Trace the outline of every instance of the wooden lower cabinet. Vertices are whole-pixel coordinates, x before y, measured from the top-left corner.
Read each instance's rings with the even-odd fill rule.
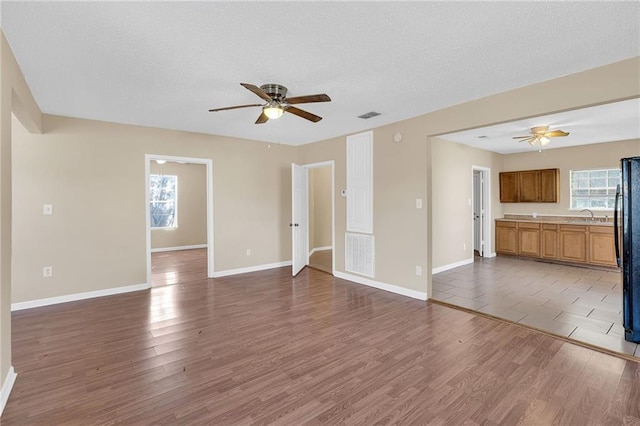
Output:
[[[496,253],[515,255],[518,254],[517,235],[517,222],[506,222],[498,221],[496,224]]]
[[[613,230],[611,226],[561,224],[545,223],[529,221],[524,222],[496,220],[496,253],[502,254],[561,261],[576,264],[589,264],[597,266],[617,267],[615,255],[615,247]]]
[[[522,222],[518,224],[518,254],[522,256],[535,257],[540,257],[540,223],[526,223]]]
[[[587,259],[587,226],[577,225],[559,225],[559,254],[558,259],[569,262],[580,263],[586,263]]]
[[[595,226],[589,226],[589,250],[588,263],[597,265],[617,267],[617,264],[615,254],[615,243],[613,229]]]
[[[541,244],[540,257],[547,259],[558,259],[558,224],[541,224]]]

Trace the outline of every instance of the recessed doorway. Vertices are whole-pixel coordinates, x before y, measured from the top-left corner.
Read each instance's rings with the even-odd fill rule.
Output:
[[[146,219],[147,281],[153,287],[213,277],[213,271],[212,160],[208,159],[155,155],[146,154],[145,159],[146,197]]]

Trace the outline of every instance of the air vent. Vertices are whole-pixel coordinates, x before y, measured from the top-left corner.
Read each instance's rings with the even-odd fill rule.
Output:
[[[358,118],[365,119],[369,119],[376,116],[380,115],[380,113],[374,111],[370,111],[370,112],[358,116]]]

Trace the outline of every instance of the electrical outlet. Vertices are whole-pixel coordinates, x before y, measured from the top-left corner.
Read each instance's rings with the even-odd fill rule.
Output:
[[[420,266],[416,266],[416,274],[417,276],[421,276],[422,274],[422,268]]]
[[[251,254],[251,249],[246,249],[246,256],[250,256]]]
[[[52,266],[46,266],[48,267],[43,267],[42,274],[42,276],[46,278],[48,277],[52,277],[53,273],[53,269]]]
[[[423,205],[422,199],[421,198],[417,198],[416,201],[416,208],[418,209],[422,209]]]

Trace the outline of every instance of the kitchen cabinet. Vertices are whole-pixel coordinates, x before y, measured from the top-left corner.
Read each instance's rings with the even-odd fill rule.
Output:
[[[589,226],[589,240],[588,263],[597,265],[618,267],[615,255],[614,235],[611,228],[607,228],[595,226]]]
[[[504,172],[499,174],[500,188],[500,202],[505,203],[518,202],[519,198],[519,189],[518,172]]]
[[[540,252],[540,257],[546,259],[558,259],[558,224],[541,224],[541,238],[540,243],[541,247]]]
[[[587,226],[577,225],[559,225],[559,260],[577,263],[586,263],[587,259]]]
[[[517,224],[518,230],[518,254],[522,256],[535,257],[540,257],[540,223],[532,223],[520,222]]]
[[[540,202],[549,203],[559,202],[559,193],[560,189],[559,186],[560,182],[559,175],[559,169],[545,169],[540,171]]]
[[[529,202],[551,203],[558,202],[559,194],[559,169],[547,169],[503,172],[499,174],[500,186],[500,203]]]
[[[518,202],[536,202],[540,201],[540,170],[530,170],[528,171],[522,171],[518,172],[519,194],[519,198]]]
[[[611,267],[617,267],[615,252],[613,227],[609,225],[600,225],[588,223],[583,224],[574,224],[563,221],[554,223],[532,220],[521,221],[513,219],[509,220],[496,220],[496,228],[495,240],[496,254],[527,257],[567,263]]]
[[[515,255],[518,254],[517,239],[517,222],[512,222],[498,221],[496,224],[496,253]]]

